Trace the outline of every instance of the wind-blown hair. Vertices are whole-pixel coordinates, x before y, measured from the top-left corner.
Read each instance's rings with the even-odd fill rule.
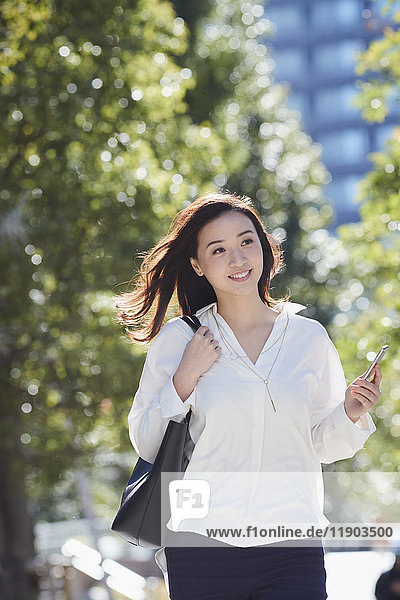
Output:
[[[199,309],[217,300],[214,289],[205,277],[199,277],[195,272],[188,258],[193,257],[197,259],[199,231],[208,223],[226,212],[239,212],[251,219],[261,243],[263,254],[263,271],[258,284],[259,295],[264,304],[272,307],[282,301],[288,300],[290,293],[278,300],[271,297],[269,291],[271,281],[274,275],[280,271],[283,265],[282,252],[280,246],[266,230],[250,198],[246,196],[239,197],[234,193],[208,192],[191,203],[175,215],[166,235],[150,250],[139,254],[143,259],[133,291],[123,293],[113,297],[114,307],[118,310],[116,318],[124,327],[130,339],[136,343],[149,343],[158,333],[163,325],[172,296],[176,294],[180,315],[195,313]]]

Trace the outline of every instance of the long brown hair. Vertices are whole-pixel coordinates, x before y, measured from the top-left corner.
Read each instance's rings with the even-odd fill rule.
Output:
[[[116,318],[124,327],[130,339],[137,343],[148,343],[157,335],[161,328],[172,297],[176,293],[180,315],[195,313],[199,309],[217,300],[214,289],[205,277],[199,277],[195,272],[189,259],[191,256],[197,259],[199,231],[208,223],[225,212],[240,212],[250,218],[256,230],[262,246],[264,268],[258,284],[259,295],[264,304],[272,307],[282,301],[288,300],[290,293],[278,300],[271,297],[269,293],[271,279],[283,266],[282,251],[279,245],[266,230],[250,198],[246,196],[239,197],[234,193],[208,192],[191,203],[175,215],[167,233],[152,249],[138,255],[144,258],[133,290],[113,297],[114,306],[118,311]],[[150,310],[149,317],[143,318]]]

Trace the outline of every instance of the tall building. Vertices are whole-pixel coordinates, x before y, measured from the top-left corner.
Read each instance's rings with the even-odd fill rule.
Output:
[[[275,64],[275,81],[280,82],[287,81],[292,88],[287,105],[301,112],[305,130],[309,133],[313,140],[323,146],[322,160],[332,175],[332,182],[325,187],[325,193],[335,207],[336,217],[328,227],[333,231],[341,223],[359,221],[358,205],[354,201],[357,184],[373,166],[367,156],[370,152],[381,151],[387,138],[391,136],[394,126],[399,124],[400,105],[392,105],[391,112],[382,124],[368,124],[361,116],[361,112],[352,105],[352,100],[360,92],[354,83],[362,78],[354,73],[356,54],[365,50],[373,39],[382,38],[384,25],[389,25],[396,29],[391,18],[392,12],[385,16],[380,15],[385,0],[265,0],[265,15],[273,24],[274,33],[265,40]]]

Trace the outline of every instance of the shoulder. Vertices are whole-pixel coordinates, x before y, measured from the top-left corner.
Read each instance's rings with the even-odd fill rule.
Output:
[[[317,320],[312,318],[295,314],[290,317],[292,321],[292,331],[296,339],[301,346],[303,350],[306,350],[315,356],[316,360],[325,359],[328,354],[335,353],[335,346],[326,328]]]
[[[183,352],[186,345],[193,336],[194,332],[188,324],[180,317],[173,317],[164,323],[156,337],[151,342],[148,349],[147,354],[148,357],[159,355],[161,353],[172,354],[176,352]]]
[[[290,318],[294,324],[302,333],[319,338],[326,337],[330,337],[325,327],[318,320],[308,317],[303,316],[298,314],[293,314]]]
[[[296,302],[288,301],[290,302],[282,302],[278,304],[284,312],[289,314],[290,319],[292,323],[292,328],[296,329],[296,333],[301,335],[304,340],[304,336],[319,338],[328,336],[328,332],[320,322],[315,319],[298,314],[301,311],[307,308],[307,306]]]

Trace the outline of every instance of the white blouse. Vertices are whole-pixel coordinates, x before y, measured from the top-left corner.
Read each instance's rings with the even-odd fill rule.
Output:
[[[184,479],[196,479],[203,473],[211,482],[210,510],[206,518],[183,519],[177,531],[190,531],[205,535],[205,528],[238,527],[254,524],[300,522],[330,524],[323,514],[323,489],[321,463],[329,463],[354,456],[377,428],[368,412],[355,423],[345,414],[344,401],[347,384],[338,353],[324,326],[316,320],[296,314],[306,306],[291,302],[284,302],[277,306],[281,311],[274,323],[269,337],[255,364],[248,358],[232,330],[217,310],[217,303],[213,302],[195,312],[202,325],[207,326],[222,349],[221,354],[208,371],[199,378],[193,391],[184,403],[177,394],[172,379],[179,365],[184,349],[194,334],[190,326],[179,317],[174,317],[165,323],[149,348],[138,388],[128,418],[130,439],[136,452],[146,461],[153,463],[170,419],[181,421],[192,407],[189,431],[195,446]],[[279,540],[245,537],[220,537],[213,535],[216,539],[238,546],[256,546]],[[289,321],[280,352],[268,378],[268,386],[276,408],[275,413],[263,380],[269,372],[278,352],[288,317]],[[155,554],[155,560],[163,572],[168,587],[164,547]],[[317,485],[295,474],[317,472]],[[244,360],[245,365],[221,339],[216,320],[226,340]],[[273,473],[290,474],[285,478],[271,479]]]

